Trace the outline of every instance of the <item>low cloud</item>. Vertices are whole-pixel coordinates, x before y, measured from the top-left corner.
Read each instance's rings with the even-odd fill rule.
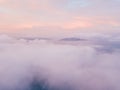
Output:
[[[119,41],[119,36],[114,36],[116,37],[111,36],[101,35],[95,35],[100,37],[94,40],[93,35],[88,37],[92,37],[90,38],[84,38],[88,40],[84,42],[87,42],[83,45],[79,44],[77,44],[83,41],[79,41],[78,43],[72,44],[68,42],[64,43],[58,40],[57,42],[53,40],[38,39],[36,38],[32,40],[27,39],[23,38],[19,38],[12,37],[5,35],[0,35],[0,90],[33,90],[35,88],[31,89],[30,89],[31,85],[31,83],[35,80],[40,83],[40,82],[44,81],[44,83],[48,89],[46,90],[119,90],[120,88],[119,84],[120,82],[120,77],[119,79],[120,73],[119,71],[120,67],[120,60],[119,62],[120,54],[120,48],[115,46],[120,44]],[[110,51],[108,50],[112,50],[112,52]]]

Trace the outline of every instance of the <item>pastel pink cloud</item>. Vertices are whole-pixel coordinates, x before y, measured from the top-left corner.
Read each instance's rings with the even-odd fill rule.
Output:
[[[107,1],[102,0],[100,1],[92,0],[87,2],[88,4],[88,6],[84,7],[79,7],[72,9],[67,8],[68,3],[70,3],[70,1],[68,0],[25,0],[0,0],[0,32],[3,31],[3,32],[6,31],[6,32],[12,30],[11,32],[18,32],[21,30],[25,29],[30,30],[34,28],[34,27],[38,27],[40,28],[39,32],[43,26],[44,27],[51,29],[62,28],[64,34],[65,30],[77,30],[81,31],[81,29],[85,29],[89,31],[98,31],[96,30],[103,31],[110,31],[109,29],[113,30],[114,31],[113,29],[119,29],[120,27],[120,20],[119,16],[120,12],[118,11],[120,4],[118,0],[112,1],[113,0]],[[47,33],[48,29],[46,32]]]

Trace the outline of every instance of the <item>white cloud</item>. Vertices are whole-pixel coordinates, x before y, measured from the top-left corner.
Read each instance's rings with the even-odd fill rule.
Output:
[[[119,50],[115,50],[111,53],[105,52],[106,53],[101,53],[101,51],[93,47],[94,43],[93,44],[93,45],[88,44],[84,45],[73,45],[69,44],[55,43],[54,41],[44,40],[40,40],[36,39],[32,41],[28,41],[24,39],[18,39],[9,37],[5,35],[6,36],[0,36],[0,89],[3,90],[16,90],[16,88],[25,87],[32,81],[33,77],[37,77],[39,79],[45,79],[49,84],[49,85],[54,87],[67,85],[73,89],[71,90],[109,90],[107,89],[114,90],[119,90],[120,88],[119,84],[120,82],[120,77],[119,79],[120,73],[119,71],[120,67],[120,60],[119,62],[120,55],[119,57],[120,52]],[[103,44],[100,43],[100,46],[103,45],[103,50],[104,50],[108,47]],[[111,37],[107,39],[104,39],[108,41],[112,38]],[[109,43],[109,42],[105,42],[109,44],[108,45],[112,43],[113,46],[114,42]],[[101,42],[103,39],[101,40],[99,37],[98,41],[100,39]],[[94,42],[89,40],[88,40],[90,42]],[[60,89],[63,90],[67,90],[65,89]]]

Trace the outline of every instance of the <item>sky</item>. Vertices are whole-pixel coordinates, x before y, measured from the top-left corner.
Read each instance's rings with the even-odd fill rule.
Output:
[[[33,82],[34,85],[38,80],[38,85],[40,85],[39,81],[40,82],[44,81],[47,88],[46,90],[120,90],[120,0],[0,0],[0,90],[36,90],[31,88]],[[45,90],[45,85],[42,85],[44,89]],[[37,81],[35,83],[34,78]]]
[[[120,0],[0,0],[0,33],[16,34],[27,35],[36,35],[49,36],[60,35],[64,34],[64,35],[68,34],[77,33],[88,32],[86,33],[97,32],[119,32],[120,26],[120,16],[119,18],[120,12]]]

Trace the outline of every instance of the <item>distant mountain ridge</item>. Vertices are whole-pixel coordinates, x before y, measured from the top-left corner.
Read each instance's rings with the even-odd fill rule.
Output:
[[[51,40],[49,38],[37,37],[20,37],[19,39],[32,40],[37,40],[35,39],[40,40]]]
[[[86,39],[84,39],[73,37],[69,37],[71,38],[64,38],[59,41],[86,41]]]

